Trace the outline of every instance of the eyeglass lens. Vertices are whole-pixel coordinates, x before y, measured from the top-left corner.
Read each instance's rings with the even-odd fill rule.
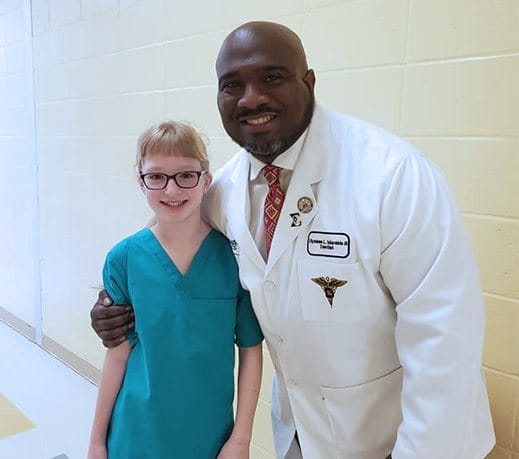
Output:
[[[162,189],[166,187],[170,179],[173,179],[179,188],[192,188],[198,185],[200,175],[204,172],[200,171],[185,171],[170,175],[160,173],[144,174],[143,179],[145,184],[149,189],[156,190]]]

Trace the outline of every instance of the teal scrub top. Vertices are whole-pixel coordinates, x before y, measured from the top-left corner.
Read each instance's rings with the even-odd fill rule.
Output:
[[[116,304],[133,304],[135,316],[135,330],[127,335],[132,346],[123,383],[112,412],[107,442],[109,459],[175,459],[214,459],[232,431],[233,415],[235,344],[241,347],[251,347],[260,343],[263,337],[251,306],[249,294],[240,285],[237,265],[228,241],[221,233],[213,230],[206,236],[186,273],[182,275],[150,229],[146,228],[120,242],[108,253],[103,271],[104,286]]]

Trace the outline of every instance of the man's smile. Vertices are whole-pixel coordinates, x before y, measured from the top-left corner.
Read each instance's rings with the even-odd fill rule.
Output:
[[[275,118],[275,115],[263,115],[263,116],[247,119],[240,121],[244,123],[251,125],[260,125],[265,124],[271,121]]]

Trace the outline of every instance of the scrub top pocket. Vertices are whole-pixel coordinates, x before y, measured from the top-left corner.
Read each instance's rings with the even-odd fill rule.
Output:
[[[237,303],[237,298],[224,299],[220,298],[192,298],[190,302],[188,318],[188,351],[191,358],[211,357],[213,355],[223,356],[222,354],[234,352],[234,338],[235,318]]]

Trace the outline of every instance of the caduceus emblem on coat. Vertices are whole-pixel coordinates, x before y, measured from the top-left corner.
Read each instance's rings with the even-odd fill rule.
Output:
[[[345,285],[347,282],[346,280],[342,280],[327,276],[325,277],[311,278],[311,280],[321,287],[324,292],[325,296],[329,303],[332,308],[333,306],[333,301],[337,288]]]

